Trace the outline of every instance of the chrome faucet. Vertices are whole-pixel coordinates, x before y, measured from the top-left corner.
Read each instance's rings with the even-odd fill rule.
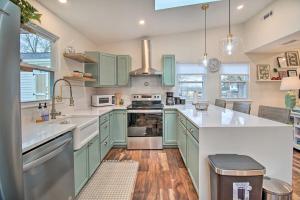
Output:
[[[55,104],[56,97],[55,96],[55,88],[57,83],[61,81],[66,81],[64,82],[68,83],[70,90],[70,106],[74,106],[74,99],[72,95],[72,88],[71,84],[68,80],[64,79],[60,79],[56,80],[53,86],[52,97],[52,107],[50,115],[51,115],[51,119],[56,119],[56,115],[57,116],[61,115],[61,113],[56,111]]]

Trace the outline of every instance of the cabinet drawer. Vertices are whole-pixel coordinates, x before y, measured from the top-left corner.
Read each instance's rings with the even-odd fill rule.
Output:
[[[178,119],[185,128],[187,124],[186,125],[187,121],[186,118],[180,113],[178,113]]]
[[[187,121],[187,129],[192,136],[199,142],[199,129],[193,124],[188,120]]]
[[[110,128],[109,125],[109,121],[104,122],[106,123],[101,124],[100,129],[100,138],[101,142],[105,140],[104,139],[108,137],[109,135],[110,130],[108,129]]]
[[[105,114],[100,117],[100,124],[102,124],[109,120],[109,113]]]
[[[108,136],[103,142],[102,141],[100,145],[101,147],[101,151],[100,149],[101,155],[101,161],[102,161],[110,149],[111,148],[110,141],[110,137]]]

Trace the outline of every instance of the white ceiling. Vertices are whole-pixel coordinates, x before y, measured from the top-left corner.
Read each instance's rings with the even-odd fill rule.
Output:
[[[204,13],[201,9],[200,5],[182,7],[158,11],[154,11],[154,0],[68,0],[68,4],[62,4],[55,0],[38,0],[47,8],[99,45],[144,37],[191,31],[202,29],[204,25]],[[235,24],[243,23],[256,14],[274,0],[232,0],[232,23]],[[208,27],[216,27],[223,26],[228,24],[228,1],[223,0],[219,2],[211,3],[208,12]],[[143,18],[146,23],[144,26],[139,26],[138,21]],[[239,11],[235,8],[241,4],[245,5],[243,10]]]

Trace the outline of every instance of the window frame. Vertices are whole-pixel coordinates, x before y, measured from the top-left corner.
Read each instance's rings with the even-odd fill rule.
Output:
[[[59,38],[59,37],[51,33],[45,29],[31,22],[21,26],[20,30],[23,30],[30,33],[38,35],[50,41],[51,41],[51,67],[37,66],[39,65],[29,64],[24,62],[20,62],[20,73],[23,71],[30,71],[37,70],[50,73],[50,95],[48,99],[41,100],[23,101],[22,100],[20,95],[20,100],[22,107],[31,107],[34,103],[43,101],[44,102],[50,102],[53,95],[51,89],[54,83],[54,81],[57,69],[58,64],[57,61],[58,56],[56,56],[57,52],[57,42]],[[20,87],[20,93],[21,91],[21,85]]]
[[[220,99],[236,101],[245,100],[245,101],[249,100],[250,96],[250,64],[248,63],[222,63],[225,65],[235,65],[239,64],[243,65],[243,64],[248,66],[248,74],[228,74],[219,73],[219,81],[220,79],[219,88],[219,97]],[[231,98],[222,97],[222,83],[246,83],[246,97],[244,98],[235,98],[229,97]],[[222,75],[230,75],[241,76],[245,76],[247,77],[247,81],[222,81]],[[222,65],[221,66],[222,68]]]
[[[199,100],[202,101],[206,101],[207,97],[207,74],[203,73],[186,73],[182,74],[176,74],[176,82],[178,87],[175,88],[177,88],[176,90],[178,91],[176,91],[179,97],[183,97],[184,96],[179,96],[180,90],[180,84],[181,82],[184,83],[203,83],[203,95],[201,99]],[[179,81],[179,76],[181,75],[201,75],[203,77],[203,81],[201,82],[197,81]],[[190,100],[186,99],[186,102],[191,102],[194,100]],[[184,98],[186,98],[185,96]]]

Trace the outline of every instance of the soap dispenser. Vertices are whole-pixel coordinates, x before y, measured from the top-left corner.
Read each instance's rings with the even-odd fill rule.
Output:
[[[39,103],[38,109],[36,117],[36,121],[35,119],[36,123],[40,123],[43,122],[43,112],[42,105],[43,104]]]

